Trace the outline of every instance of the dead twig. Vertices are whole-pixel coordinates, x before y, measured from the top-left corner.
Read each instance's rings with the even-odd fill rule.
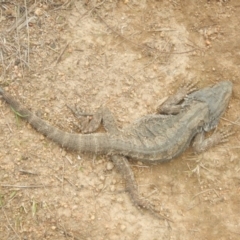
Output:
[[[215,189],[207,189],[205,190],[201,192],[200,192],[192,197],[192,200],[198,196],[204,193],[211,191],[215,191],[215,193],[216,193]]]
[[[69,44],[68,42],[58,57],[55,64],[56,66],[60,61],[62,56],[66,50],[69,45]]]
[[[12,133],[13,132],[9,124],[8,123],[7,121],[6,124],[7,125],[10,132]],[[2,109],[1,112],[2,116],[4,116]]]
[[[102,2],[93,7],[89,10],[84,13],[77,21],[79,21],[85,16],[89,13],[91,12],[102,5],[106,0],[103,0]],[[76,5],[75,1],[74,3],[76,8],[80,13],[80,11]]]
[[[6,187],[21,188],[40,188],[51,187],[53,186],[39,185],[17,185],[5,184],[1,184],[0,183],[1,187]]]
[[[25,8],[26,23],[27,33],[27,61],[28,65],[30,64],[29,49],[30,44],[29,29],[29,24],[28,24],[30,20],[29,18],[28,20],[28,15],[27,4],[26,0],[24,0]]]
[[[155,48],[153,48],[149,46],[136,43],[132,41],[116,31],[110,26],[107,24],[105,20],[101,17],[100,16],[97,12],[95,8],[93,11],[97,16],[107,27],[108,28],[114,33],[118,36],[120,37],[141,49],[144,48],[148,48],[148,49],[156,51],[163,54],[180,54],[189,53],[195,51],[195,49],[182,52],[176,52],[162,51]]]
[[[23,174],[38,175],[40,174],[34,172],[22,169],[19,169],[19,173],[20,172]]]
[[[234,121],[231,121],[225,118],[221,117],[222,120],[223,118],[223,120],[228,122],[234,125],[240,126],[240,124],[236,123],[238,122],[238,120],[233,122]]]
[[[23,26],[22,24],[24,23],[24,25],[27,24],[28,24],[26,17],[26,14],[25,14],[22,16],[17,20],[17,18],[14,24],[13,22],[13,25],[6,31],[9,33],[13,32],[13,31],[21,25],[22,26]],[[34,9],[36,7],[37,3],[35,3],[29,8],[28,13],[31,13]],[[25,21],[26,21],[25,24],[24,21]]]
[[[6,219],[9,226],[18,238],[21,239],[21,238],[17,233],[13,226],[11,224],[5,212],[4,207],[1,207],[1,208]]]

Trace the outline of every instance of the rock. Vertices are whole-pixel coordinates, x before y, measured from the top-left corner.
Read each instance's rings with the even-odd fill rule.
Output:
[[[114,164],[112,162],[108,162],[106,168],[108,171],[112,170],[114,168]]]

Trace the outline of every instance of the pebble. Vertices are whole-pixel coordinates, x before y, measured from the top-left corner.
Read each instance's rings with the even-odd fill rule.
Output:
[[[35,9],[34,13],[36,16],[40,16],[43,15],[43,10],[40,8],[36,8],[36,11]]]
[[[117,202],[120,203],[124,202],[123,201],[123,199],[119,197],[118,199],[117,197]]]
[[[120,227],[121,231],[125,231],[126,227],[125,225],[121,225]]]
[[[101,181],[105,180],[105,178],[102,174],[99,178]]]
[[[110,186],[110,191],[113,192],[115,191],[115,186],[113,185]]]
[[[102,190],[104,186],[102,183],[98,186],[98,190]]]
[[[114,166],[112,162],[108,162],[106,168],[109,172],[111,170],[115,167]]]

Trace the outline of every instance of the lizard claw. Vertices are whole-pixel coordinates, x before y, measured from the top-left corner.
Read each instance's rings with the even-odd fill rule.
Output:
[[[163,215],[155,209],[154,205],[151,204],[146,202],[143,200],[138,199],[137,203],[136,201],[136,206],[140,209],[144,209],[148,211],[155,217],[158,219],[162,220],[166,220],[172,222],[173,222],[173,220],[169,218],[168,217]]]
[[[224,129],[219,131],[220,137],[220,142],[223,143],[228,141],[228,137],[234,134],[235,133],[231,130],[227,129]]]
[[[191,93],[192,92],[196,91],[197,89],[196,84],[197,86],[198,81],[194,82],[190,82],[184,83],[181,87],[181,91],[185,93],[184,94],[185,96]]]

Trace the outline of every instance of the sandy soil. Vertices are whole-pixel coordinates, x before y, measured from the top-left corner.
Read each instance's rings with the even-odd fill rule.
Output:
[[[0,102],[0,207],[0,239],[102,239],[107,240],[158,239],[185,240],[240,239],[240,177],[239,144],[240,36],[239,32],[240,20],[240,4],[238,0],[174,0],[150,1],[126,0],[119,1],[111,0],[77,0],[63,1],[39,0],[33,1],[0,1],[0,85],[31,109],[55,126],[70,132],[76,131],[76,121],[66,105],[76,106],[89,112],[93,112],[101,106],[107,106],[115,114],[119,128],[148,113],[154,112],[159,103],[186,81],[199,81],[199,88],[228,78],[234,84],[233,95],[229,106],[220,123],[219,128],[231,125],[235,133],[229,138],[229,142],[220,145],[200,155],[195,155],[191,149],[170,163],[147,166],[132,160],[131,165],[136,177],[141,195],[154,205],[164,214],[175,222],[161,221],[135,207],[126,192],[123,179],[111,164],[108,157],[87,155],[65,151],[33,130],[28,124],[18,118],[5,103]]]

